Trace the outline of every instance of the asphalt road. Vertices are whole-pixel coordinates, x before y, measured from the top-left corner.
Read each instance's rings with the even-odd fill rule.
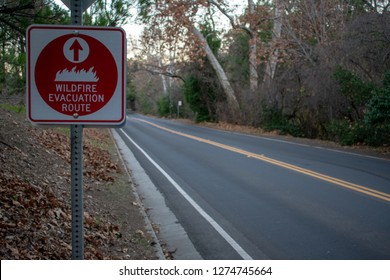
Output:
[[[129,115],[126,126],[118,131],[156,186],[164,196],[167,204],[184,228],[195,247],[204,259],[390,259],[390,160],[382,159],[283,141],[277,139],[225,132],[177,122],[150,118],[138,115]]]

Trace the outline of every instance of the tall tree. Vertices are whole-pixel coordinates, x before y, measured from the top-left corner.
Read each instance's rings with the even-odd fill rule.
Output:
[[[140,14],[146,24],[148,24],[147,34],[144,38],[151,43],[157,39],[165,41],[168,49],[176,48],[179,56],[185,59],[191,58],[198,61],[202,56],[206,55],[215,71],[219,81],[225,93],[227,100],[232,111],[238,111],[239,105],[235,93],[225,72],[215,55],[210,48],[206,39],[199,29],[198,20],[208,14],[208,10],[211,9],[210,2],[205,0],[189,1],[180,0],[176,1],[162,0],[139,0],[140,8]]]
[[[288,53],[296,59],[303,59],[315,65],[317,60],[315,50],[318,45],[325,45],[334,42],[339,33],[338,31],[343,29],[349,12],[349,4],[344,2],[350,2],[343,0],[326,0],[310,1],[298,0],[296,1],[286,1],[285,8],[287,12],[283,25],[285,32],[286,47],[288,45]]]
[[[109,26],[121,26],[127,23],[131,14],[130,9],[134,1],[128,0],[96,0],[91,6],[89,10],[84,14],[84,22],[86,25]]]
[[[219,81],[225,93],[229,103],[233,108],[235,110],[239,109],[238,108],[238,102],[236,98],[235,93],[225,72],[207,42],[207,41],[201,32],[195,27],[193,27],[193,32],[197,37],[201,43],[207,56],[207,57],[215,71]]]
[[[257,28],[256,23],[257,21],[256,8],[254,3],[253,0],[248,0],[248,5],[249,27],[250,25],[249,30],[248,32],[250,36],[250,40],[249,44],[250,48],[249,60],[250,74],[250,88],[252,92],[256,91],[258,86],[257,55],[257,42],[258,38],[257,33]]]
[[[61,24],[69,22],[69,18],[66,11],[63,10],[51,0],[27,0],[23,1],[15,0],[4,0],[0,8],[0,42],[1,54],[0,61],[1,65],[0,70],[0,90],[10,92],[19,92],[18,87],[23,88],[25,70],[24,72],[26,46],[25,39],[26,30],[28,26],[34,23],[48,24],[53,23]]]
[[[274,77],[279,56],[280,51],[278,47],[279,41],[281,37],[283,17],[284,7],[282,0],[274,0],[274,14],[272,34],[272,40],[270,46],[270,52],[268,61],[266,65],[266,69],[264,79],[265,84],[268,86]]]
[[[228,20],[230,24],[233,29],[239,29],[244,31],[248,34],[249,38],[249,55],[248,59],[249,63],[249,75],[250,89],[253,93],[257,90],[258,84],[258,70],[257,72],[258,61],[257,56],[258,58],[258,26],[260,20],[258,10],[259,5],[255,5],[254,0],[249,0],[246,9],[246,14],[240,18],[241,17],[234,16],[225,1],[220,1],[210,0],[209,3],[217,8]]]

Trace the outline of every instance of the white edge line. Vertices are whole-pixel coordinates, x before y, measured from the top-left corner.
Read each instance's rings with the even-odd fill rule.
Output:
[[[151,236],[156,244],[155,247],[156,252],[156,256],[161,260],[165,260],[166,259],[162,248],[158,238],[154,229],[153,228],[152,224],[147,215],[142,202],[131,179],[131,175],[128,167],[125,162],[119,147],[118,141],[122,141],[123,145],[125,145],[124,141],[123,140],[115,129],[109,129],[111,136],[112,136],[116,151],[123,167],[131,183],[131,189],[136,199],[136,202],[140,205],[139,210],[144,218],[145,223],[148,231]]]
[[[241,257],[245,260],[253,260],[253,258],[233,239],[218,223],[197,204],[179,185],[171,176],[167,173],[137,144],[132,140],[130,136],[127,135],[125,131],[121,128],[120,130],[133,145],[153,164],[166,178],[176,189],[194,208],[218,233],[222,236]]]

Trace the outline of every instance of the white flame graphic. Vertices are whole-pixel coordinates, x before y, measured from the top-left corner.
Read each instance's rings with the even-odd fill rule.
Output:
[[[88,71],[84,70],[86,69],[76,70],[76,65],[70,72],[69,70],[65,69],[58,71],[56,75],[55,82],[98,82],[99,78],[94,70],[93,71],[94,67],[91,67]]]

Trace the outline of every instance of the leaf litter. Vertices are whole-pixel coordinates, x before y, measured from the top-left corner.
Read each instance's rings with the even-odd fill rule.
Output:
[[[0,108],[0,259],[71,259],[70,157],[70,146],[68,133],[62,129],[37,128],[32,126],[19,114]],[[154,242],[147,233],[143,217],[140,212],[138,203],[132,203],[135,199],[131,189],[131,185],[116,156],[109,148],[113,143],[108,129],[84,129],[84,169],[85,207],[84,211],[85,245],[84,259],[156,259]]]

